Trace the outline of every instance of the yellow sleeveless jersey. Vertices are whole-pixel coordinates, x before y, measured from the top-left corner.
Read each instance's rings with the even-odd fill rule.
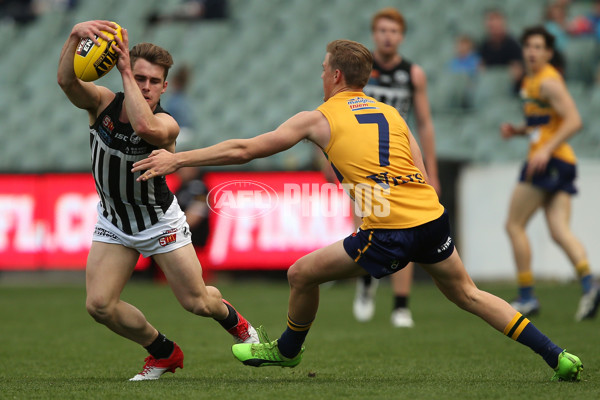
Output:
[[[555,79],[563,81],[563,79],[558,71],[550,65],[547,65],[537,73],[531,76],[525,76],[521,88],[521,95],[524,105],[524,112],[526,119],[527,130],[530,140],[529,158],[541,147],[551,139],[562,122],[562,119],[551,106],[549,102],[541,98],[540,91],[542,82],[547,79]],[[576,160],[575,154],[569,143],[563,142],[556,149],[551,156],[568,163],[574,164]]]
[[[331,139],[324,151],[343,187],[355,201],[362,212],[363,222],[360,229],[406,229],[424,224],[440,217],[444,210],[433,187],[426,183],[422,172],[415,166],[410,149],[407,125],[396,109],[367,96],[363,93],[346,91],[337,94],[317,108],[328,120],[331,132]]]

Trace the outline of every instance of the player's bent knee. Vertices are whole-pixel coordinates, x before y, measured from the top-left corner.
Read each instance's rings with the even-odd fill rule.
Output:
[[[470,311],[479,300],[480,298],[480,292],[475,285],[464,284],[464,285],[457,286],[449,288],[444,288],[443,291],[444,294],[449,300],[462,309]]]
[[[507,220],[504,226],[506,231],[508,235],[512,235],[522,230],[522,227],[518,224],[510,220]]]
[[[199,316],[208,317],[212,316],[213,312],[206,301],[203,299],[195,298],[197,299],[191,299],[187,301],[182,301],[181,304],[185,310]]]
[[[454,302],[459,308],[469,311],[473,311],[478,303],[479,303],[481,298],[480,294],[481,294],[479,290],[475,288],[469,288],[468,290],[463,290]]]
[[[88,298],[86,301],[86,307],[87,311],[96,321],[101,323],[110,319],[112,315],[114,308],[111,304],[98,298]]]
[[[550,231],[550,233],[551,237],[554,242],[560,246],[564,246],[562,245],[567,242],[567,236],[565,230],[560,230],[554,229]]]
[[[295,263],[288,269],[287,274],[288,281],[291,287],[302,288],[310,285],[310,280],[306,273],[303,263],[299,260]]]

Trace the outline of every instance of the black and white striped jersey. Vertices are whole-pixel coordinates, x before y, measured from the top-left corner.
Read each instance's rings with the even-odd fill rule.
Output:
[[[124,93],[118,92],[114,100],[102,111],[90,129],[90,138],[92,169],[103,215],[114,225],[126,234],[132,234],[145,230],[157,222],[170,206],[174,198],[173,193],[169,190],[164,177],[159,177],[143,182],[135,181],[141,172],[131,173],[133,162],[146,158],[157,147],[146,142],[134,132],[131,124],[119,122],[119,117],[124,99]],[[166,112],[159,105],[155,109],[154,113]]]

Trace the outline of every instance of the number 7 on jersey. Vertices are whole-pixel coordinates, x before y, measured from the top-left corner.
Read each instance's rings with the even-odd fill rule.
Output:
[[[379,162],[382,167],[390,165],[389,158],[389,124],[383,113],[374,113],[370,114],[360,114],[355,116],[359,124],[378,124],[379,142]]]

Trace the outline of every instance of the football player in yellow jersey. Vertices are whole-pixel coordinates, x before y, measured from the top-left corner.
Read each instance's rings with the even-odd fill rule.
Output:
[[[285,150],[305,139],[312,141],[326,153],[340,180],[361,207],[364,222],[360,229],[346,238],[300,258],[287,270],[290,288],[287,327],[279,338],[270,342],[263,329],[259,327],[260,344],[232,346],[233,355],[246,365],[294,367],[300,363],[304,350],[303,343],[316,315],[319,303],[319,285],[329,281],[360,276],[369,273],[376,277],[388,275],[402,268],[410,261],[418,261],[431,276],[444,295],[460,307],[480,317],[497,330],[538,352],[555,372],[553,380],[580,380],[581,361],[556,345],[536,328],[531,322],[502,299],[478,289],[468,275],[450,237],[448,219],[433,188],[428,184],[420,150],[404,121],[395,109],[361,93],[372,68],[372,56],[368,49],[359,43],[346,40],[337,40],[328,44],[322,74],[325,103],[315,110],[296,114],[273,131],[248,139],[228,140],[207,148],[173,154],[162,150],[154,151],[151,156],[134,164],[133,173],[142,172],[137,180],[146,180],[173,172],[182,166],[196,166],[242,164],[256,158],[266,157]]]
[[[600,302],[600,290],[594,283],[584,247],[570,230],[571,195],[575,194],[576,160],[574,152],[566,141],[581,128],[581,120],[575,104],[561,76],[549,63],[553,53],[554,37],[542,27],[533,27],[525,30],[522,36],[523,53],[527,73],[522,84],[521,92],[526,120],[525,124],[520,126],[505,124],[501,125],[501,133],[504,138],[528,134],[530,141],[529,155],[521,173],[520,180],[512,194],[506,227],[512,246],[518,274],[519,296],[511,305],[525,315],[531,315],[539,312],[539,303],[533,292],[534,281],[531,266],[531,251],[526,232],[527,223],[538,209],[543,208],[552,239],[563,249],[575,268],[580,279],[583,291],[575,317],[578,321],[594,317]]]

